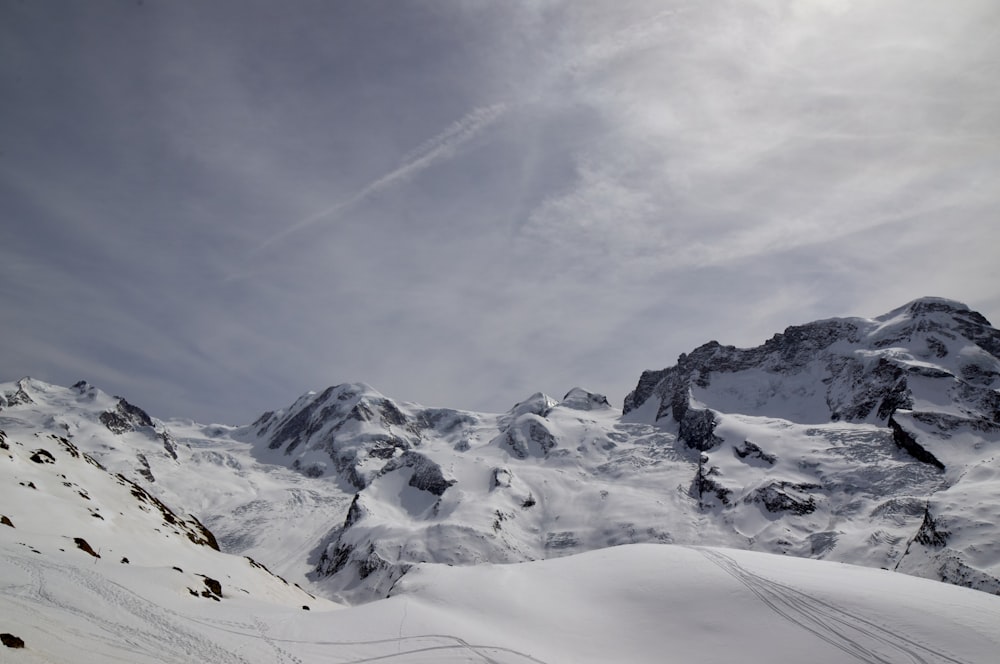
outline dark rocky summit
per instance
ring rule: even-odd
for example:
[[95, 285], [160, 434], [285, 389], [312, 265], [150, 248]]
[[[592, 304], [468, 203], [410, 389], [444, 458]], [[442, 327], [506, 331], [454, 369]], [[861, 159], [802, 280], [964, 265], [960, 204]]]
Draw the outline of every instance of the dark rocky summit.
[[118, 403], [115, 410], [106, 411], [100, 415], [100, 420], [112, 433], [121, 434], [129, 431], [133, 431], [139, 427], [153, 427], [154, 425], [149, 415], [142, 409], [129, 403], [123, 398], [119, 398]]

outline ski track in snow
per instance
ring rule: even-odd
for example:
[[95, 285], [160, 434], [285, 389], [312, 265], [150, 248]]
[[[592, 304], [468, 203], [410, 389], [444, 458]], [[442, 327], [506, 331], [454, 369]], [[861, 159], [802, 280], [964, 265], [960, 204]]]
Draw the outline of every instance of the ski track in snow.
[[858, 660], [867, 664], [899, 664], [901, 660], [888, 655], [887, 650], [899, 653], [915, 664], [935, 664], [941, 662], [956, 664], [970, 664], [891, 631], [881, 625], [850, 613], [830, 603], [797, 589], [752, 572], [739, 564], [732, 558], [718, 551], [692, 547], [741, 583], [777, 614]]
[[[472, 644], [457, 636], [445, 634], [427, 634], [404, 636], [385, 639], [359, 640], [305, 640], [270, 637], [267, 633], [269, 629], [268, 625], [259, 619], [255, 619], [253, 624], [212, 621], [205, 622], [184, 616], [180, 616], [206, 626], [240, 636], [261, 639], [274, 649], [278, 657], [277, 662], [291, 661], [301, 664], [302, 660], [282, 648], [279, 644], [296, 644], [312, 646], [357, 647], [397, 646], [403, 642], [422, 641], [449, 641], [453, 643], [417, 647], [384, 654], [376, 654], [356, 659], [343, 660], [342, 664], [361, 664], [366, 662], [383, 661], [428, 652], [454, 650], [466, 650], [489, 664], [504, 664], [501, 660], [492, 658], [486, 653], [496, 653], [515, 656], [519, 662], [529, 661], [535, 664], [547, 663], [524, 652], [500, 646], [477, 644]], [[222, 623], [256, 629], [258, 633], [250, 633], [222, 627]], [[510, 662], [506, 657], [503, 661]]]
[[[277, 638], [270, 635], [271, 626], [256, 616], [249, 622], [193, 617], [159, 606], [100, 574], [70, 565], [58, 566], [35, 558], [7, 555], [5, 561], [25, 572], [28, 582], [2, 588], [3, 594], [25, 611], [36, 613], [32, 604], [52, 607], [83, 619], [97, 628], [87, 634], [115, 649], [147, 657], [154, 653], [161, 662], [209, 661], [224, 664], [252, 664], [247, 659], [180, 624], [179, 620], [246, 638], [262, 641], [271, 648], [275, 664], [304, 664], [304, 660], [287, 649], [282, 644], [347, 648], [371, 648], [371, 655], [343, 660], [342, 664], [359, 664], [370, 662], [395, 660], [404, 661], [409, 656], [446, 651], [465, 651], [487, 664], [547, 663], [526, 653], [500, 646], [471, 643], [457, 636], [446, 634], [429, 634], [402, 636], [388, 639], [327, 641]], [[96, 608], [88, 610], [86, 602], [69, 604], [53, 594], [49, 589], [52, 584], [77, 586], [106, 602], [127, 612], [137, 620], [128, 625], [103, 617]], [[391, 653], [378, 653], [379, 646], [395, 646], [411, 644]]]
[[[12, 595], [40, 603], [80, 617], [99, 628], [87, 635], [100, 639], [99, 634], [105, 634], [104, 640], [113, 648], [142, 655], [154, 653], [164, 661], [188, 662], [193, 661], [209, 661], [230, 664], [250, 664], [247, 660], [232, 653], [171, 619], [172, 612], [153, 603], [105, 577], [73, 566], [58, 566], [30, 558], [9, 556], [5, 559], [28, 574], [31, 583], [26, 587], [21, 585]], [[108, 619], [95, 610], [89, 610], [84, 602], [69, 604], [49, 591], [49, 583], [63, 581], [81, 588], [111, 605], [122, 609], [138, 620], [134, 623], [127, 625]], [[5, 588], [5, 594], [15, 588]]]

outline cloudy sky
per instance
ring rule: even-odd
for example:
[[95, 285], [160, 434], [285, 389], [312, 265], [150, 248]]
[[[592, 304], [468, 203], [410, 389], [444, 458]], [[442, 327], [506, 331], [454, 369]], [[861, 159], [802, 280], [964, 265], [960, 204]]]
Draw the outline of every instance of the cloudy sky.
[[577, 384], [621, 402], [643, 369], [672, 365], [678, 354], [709, 340], [754, 346], [786, 326], [832, 316], [876, 316], [923, 294], [960, 299], [1000, 324], [1000, 4], [993, 0], [472, 1], [434, 0], [315, 1], [2, 0], [0, 18], [0, 381], [28, 375], [65, 385], [83, 378], [160, 416], [242, 424], [310, 389], [363, 380], [394, 399], [497, 412], [538, 390], [558, 397]]

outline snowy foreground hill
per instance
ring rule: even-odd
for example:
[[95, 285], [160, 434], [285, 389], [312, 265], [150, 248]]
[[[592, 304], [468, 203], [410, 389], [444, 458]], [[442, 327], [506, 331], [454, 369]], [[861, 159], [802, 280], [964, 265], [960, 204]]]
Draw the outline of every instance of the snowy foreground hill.
[[0, 632], [24, 640], [24, 649], [0, 649], [0, 661], [243, 662], [585, 662], [632, 661], [995, 662], [1000, 644], [1000, 331], [958, 302], [926, 297], [874, 319], [833, 319], [790, 328], [755, 349], [738, 349], [711, 342], [680, 357], [672, 368], [644, 372], [619, 411], [601, 395], [574, 388], [560, 400], [536, 393], [498, 416], [393, 401], [363, 384], [337, 385], [242, 427], [163, 421], [84, 382], [65, 388], [26, 378], [0, 387]]

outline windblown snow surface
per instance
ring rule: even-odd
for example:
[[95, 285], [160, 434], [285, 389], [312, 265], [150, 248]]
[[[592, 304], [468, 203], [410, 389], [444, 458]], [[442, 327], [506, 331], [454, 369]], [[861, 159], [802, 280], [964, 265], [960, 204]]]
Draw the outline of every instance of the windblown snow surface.
[[0, 632], [24, 639], [24, 649], [0, 648], [1, 662], [711, 662], [986, 663], [1000, 661], [1000, 467], [1000, 333], [962, 304], [926, 297], [876, 319], [834, 319], [789, 329], [755, 350], [706, 344], [666, 370], [645, 372], [622, 413], [601, 396], [575, 387], [560, 400], [536, 393], [502, 414], [473, 413], [392, 401], [363, 383], [333, 386], [241, 427], [161, 420], [84, 382], [66, 388], [27, 378], [0, 386]]

